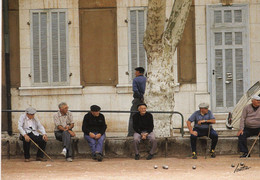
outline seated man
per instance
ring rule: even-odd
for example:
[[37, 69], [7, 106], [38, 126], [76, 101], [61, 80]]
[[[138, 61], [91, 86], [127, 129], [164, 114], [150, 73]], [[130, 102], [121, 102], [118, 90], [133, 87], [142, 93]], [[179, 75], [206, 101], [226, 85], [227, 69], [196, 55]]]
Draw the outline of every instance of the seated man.
[[104, 115], [100, 113], [101, 108], [100, 107], [96, 105], [92, 105], [90, 108], [91, 111], [87, 113], [84, 117], [83, 121], [82, 130], [84, 133], [84, 137], [85, 139], [88, 143], [90, 147], [92, 154], [92, 158], [95, 160], [102, 161], [103, 157], [102, 151], [103, 149], [103, 145], [105, 138], [105, 133], [107, 126], [106, 124]]
[[72, 162], [72, 156], [71, 137], [75, 137], [75, 133], [71, 130], [74, 126], [73, 116], [72, 116], [71, 112], [68, 111], [68, 105], [64, 102], [63, 102], [58, 105], [59, 109], [59, 111], [55, 114], [54, 114], [53, 118], [55, 126], [54, 132], [56, 139], [63, 142], [63, 149], [61, 153], [61, 154], [65, 156], [67, 161], [70, 162]]
[[[208, 110], [209, 106], [207, 103], [202, 103], [198, 105], [200, 110], [199, 110], [193, 113], [188, 120], [187, 123], [188, 128], [191, 135], [190, 137], [191, 143], [192, 153], [192, 157], [193, 159], [197, 159], [196, 145], [197, 137], [206, 136], [210, 135], [209, 136], [209, 138], [212, 140], [210, 154], [211, 152], [211, 157], [214, 158], [216, 157], [215, 152], [215, 148], [218, 141], [218, 135], [214, 129], [209, 125], [211, 124], [215, 124], [215, 118], [210, 110]], [[194, 122], [195, 124], [193, 130], [191, 124], [191, 123]], [[210, 127], [210, 131], [209, 133], [209, 129]]]
[[[23, 146], [24, 152], [25, 162], [29, 162], [30, 160], [30, 145], [31, 139], [36, 143], [37, 143], [39, 147], [43, 150], [45, 150], [47, 140], [48, 140], [44, 127], [41, 124], [39, 120], [34, 117], [35, 112], [36, 114], [36, 109], [30, 107], [25, 110], [25, 114], [22, 114], [18, 122], [18, 129], [21, 135], [22, 140], [23, 142]], [[46, 159], [43, 159], [44, 155], [43, 152], [38, 149], [36, 160], [37, 161], [46, 161]], [[39, 134], [39, 130], [42, 134], [43, 135]]]
[[255, 95], [255, 96], [252, 97], [252, 103], [244, 107], [241, 118], [240, 125], [240, 129], [237, 135], [239, 140], [239, 146], [240, 152], [243, 152], [243, 155], [239, 157], [242, 157], [240, 158], [246, 157], [250, 157], [250, 154], [248, 154], [247, 142], [247, 138], [251, 136], [257, 136], [260, 131], [260, 107], [259, 109], [260, 103], [260, 96]]
[[157, 142], [155, 138], [155, 133], [153, 132], [154, 126], [153, 121], [153, 117], [151, 113], [147, 112], [146, 111], [147, 105], [143, 103], [142, 103], [137, 106], [139, 113], [134, 114], [133, 117], [133, 128], [135, 132], [134, 135], [134, 140], [135, 156], [135, 160], [140, 160], [139, 149], [138, 147], [141, 139], [143, 140], [148, 139], [151, 143], [152, 147], [147, 158], [145, 159], [149, 160], [152, 159], [157, 147]]

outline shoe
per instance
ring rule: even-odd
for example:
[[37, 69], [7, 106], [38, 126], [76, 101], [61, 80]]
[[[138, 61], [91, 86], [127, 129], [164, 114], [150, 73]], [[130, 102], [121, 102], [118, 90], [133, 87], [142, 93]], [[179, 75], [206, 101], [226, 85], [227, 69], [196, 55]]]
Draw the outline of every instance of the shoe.
[[140, 159], [140, 155], [138, 154], [135, 155], [135, 160], [139, 160]]
[[41, 157], [36, 157], [36, 161], [47, 161], [47, 160]]
[[146, 159], [149, 160], [151, 160], [153, 157], [153, 155], [149, 153], [149, 154]]
[[244, 152], [243, 155], [240, 156], [240, 158], [246, 158], [247, 156], [250, 157], [250, 153], [249, 156], [247, 152]]
[[25, 159], [25, 162], [30, 162], [30, 159]]
[[92, 154], [92, 158], [93, 160], [97, 160], [96, 154]]
[[192, 159], [197, 159], [197, 155], [196, 152], [193, 152], [192, 155]]
[[66, 161], [71, 162], [73, 161], [71, 157], [67, 158], [66, 157]]
[[103, 159], [103, 157], [101, 153], [96, 153], [96, 158], [100, 163]]
[[60, 154], [66, 157], [67, 152], [66, 148], [63, 148], [62, 152]]
[[211, 158], [215, 158], [216, 156], [215, 151], [212, 149], [210, 152], [210, 154]]

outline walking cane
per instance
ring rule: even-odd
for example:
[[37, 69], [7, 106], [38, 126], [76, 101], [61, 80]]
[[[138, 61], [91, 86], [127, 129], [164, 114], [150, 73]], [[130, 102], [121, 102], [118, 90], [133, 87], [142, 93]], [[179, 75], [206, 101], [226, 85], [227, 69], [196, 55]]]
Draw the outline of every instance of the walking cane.
[[211, 126], [209, 123], [208, 133], [207, 140], [207, 146], [205, 152], [205, 159], [207, 159], [207, 152], [209, 144], [209, 138]]
[[35, 143], [30, 137], [30, 139], [37, 148], [43, 152], [46, 156], [47, 157], [52, 161], [53, 161], [47, 154], [47, 153], [40, 148], [37, 143]]
[[258, 134], [258, 135], [255, 140], [253, 144], [250, 149], [250, 150], [247, 155], [246, 157], [247, 159], [250, 154], [253, 148], [256, 143], [256, 142], [258, 139], [260, 135], [260, 131]]

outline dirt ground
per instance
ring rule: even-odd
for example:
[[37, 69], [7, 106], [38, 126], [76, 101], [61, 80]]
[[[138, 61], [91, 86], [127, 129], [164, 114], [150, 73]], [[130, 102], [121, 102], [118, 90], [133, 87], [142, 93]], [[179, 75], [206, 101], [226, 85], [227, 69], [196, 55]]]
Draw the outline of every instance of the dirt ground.
[[[147, 179], [173, 179], [184, 180], [192, 178], [193, 180], [198, 179], [229, 179], [227, 180], [236, 179], [236, 180], [243, 179], [253, 180], [254, 179], [260, 179], [260, 158], [256, 155], [247, 160], [238, 158], [238, 156], [218, 156], [214, 159], [210, 158], [206, 159], [200, 155], [197, 160], [195, 160], [188, 158], [155, 158], [149, 161], [148, 161], [143, 158], [138, 161], [128, 158], [114, 158], [112, 159], [106, 158], [101, 162], [97, 162], [91, 159], [76, 159], [72, 162], [67, 162], [63, 159], [56, 159], [52, 162], [50, 161], [44, 162], [32, 161], [28, 163], [24, 162], [23, 159], [2, 159], [1, 166], [1, 179], [4, 180], [29, 180], [56, 179], [54, 180], [63, 179], [71, 179], [75, 180], [84, 179], [93, 179], [97, 180], [102, 179], [110, 180]], [[236, 165], [241, 162], [242, 162], [251, 169], [244, 170], [234, 173], [235, 167], [231, 167], [231, 164]], [[167, 165], [170, 168], [167, 170], [162, 168], [163, 165]], [[196, 170], [192, 170], [192, 166], [196, 166]], [[153, 169], [156, 164], [159, 169]]]

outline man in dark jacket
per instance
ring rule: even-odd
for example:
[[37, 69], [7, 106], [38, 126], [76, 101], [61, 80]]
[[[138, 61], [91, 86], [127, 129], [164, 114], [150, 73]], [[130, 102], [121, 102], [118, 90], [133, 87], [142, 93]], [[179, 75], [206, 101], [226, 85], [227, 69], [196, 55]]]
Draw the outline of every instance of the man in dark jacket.
[[101, 108], [100, 107], [96, 105], [92, 105], [90, 108], [91, 112], [87, 113], [84, 117], [83, 121], [82, 130], [84, 133], [84, 137], [87, 141], [89, 145], [92, 152], [92, 158], [95, 160], [102, 161], [103, 157], [102, 153], [104, 140], [105, 140], [105, 133], [107, 126], [106, 124], [104, 115], [100, 113]]
[[148, 139], [151, 143], [152, 147], [147, 158], [145, 159], [149, 160], [152, 159], [154, 154], [157, 147], [157, 142], [155, 138], [155, 135], [153, 131], [154, 127], [153, 121], [153, 117], [151, 113], [147, 112], [146, 111], [147, 105], [143, 103], [142, 103], [137, 106], [139, 113], [134, 114], [133, 119], [133, 128], [135, 132], [134, 135], [134, 140], [135, 156], [135, 160], [139, 160], [140, 158], [138, 146], [142, 138], [142, 140]]
[[[137, 111], [137, 105], [144, 102], [144, 96], [146, 84], [146, 77], [144, 77], [144, 75], [145, 69], [142, 67], [139, 67], [135, 68], [135, 76], [136, 76], [133, 80], [132, 88], [133, 88], [133, 98], [132, 105], [130, 111]], [[131, 113], [129, 119], [128, 131], [128, 135], [126, 136], [133, 136], [134, 132], [133, 127], [133, 114], [135, 113]]]

